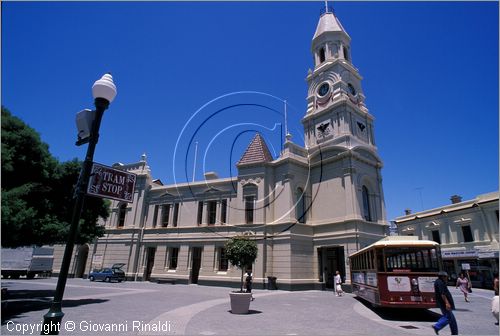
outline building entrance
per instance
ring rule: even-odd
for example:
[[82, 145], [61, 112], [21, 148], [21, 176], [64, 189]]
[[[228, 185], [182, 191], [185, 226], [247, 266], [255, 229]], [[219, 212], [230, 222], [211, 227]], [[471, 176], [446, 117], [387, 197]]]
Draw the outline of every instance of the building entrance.
[[193, 284], [197, 284], [198, 282], [199, 273], [201, 265], [201, 261], [202, 249], [201, 247], [193, 247], [192, 249], [191, 264], [190, 281], [189, 282]]
[[78, 278], [83, 278], [87, 261], [89, 250], [89, 246], [88, 244], [84, 244], [79, 247], [77, 251], [76, 263], [75, 268], [75, 277]]
[[334, 288], [334, 283], [333, 279], [337, 270], [339, 271], [343, 282], [345, 282], [345, 267], [344, 246], [338, 246], [336, 247], [322, 247], [318, 248], [318, 264], [321, 271], [319, 280], [323, 282], [326, 288]]
[[154, 260], [156, 251], [156, 247], [148, 247], [146, 251], [146, 264], [144, 276], [144, 281], [150, 281], [151, 277], [152, 270], [154, 265]]

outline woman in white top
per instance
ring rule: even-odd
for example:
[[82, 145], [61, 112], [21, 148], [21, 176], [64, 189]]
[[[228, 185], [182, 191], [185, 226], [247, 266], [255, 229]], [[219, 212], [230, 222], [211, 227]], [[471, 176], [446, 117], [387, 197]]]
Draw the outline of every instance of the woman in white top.
[[336, 296], [342, 296], [343, 292], [342, 287], [341, 289], [341, 284], [342, 282], [341, 277], [339, 271], [336, 271], [336, 274], [334, 278], [335, 282]]

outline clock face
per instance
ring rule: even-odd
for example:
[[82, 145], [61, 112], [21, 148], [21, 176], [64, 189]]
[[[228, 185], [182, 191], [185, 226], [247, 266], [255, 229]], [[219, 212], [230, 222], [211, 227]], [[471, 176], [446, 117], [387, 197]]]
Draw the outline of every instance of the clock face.
[[348, 85], [349, 92], [353, 95], [356, 95], [356, 91], [354, 87], [350, 82]]
[[329, 93], [330, 87], [328, 83], [324, 83], [319, 87], [318, 92], [319, 97], [323, 97]]

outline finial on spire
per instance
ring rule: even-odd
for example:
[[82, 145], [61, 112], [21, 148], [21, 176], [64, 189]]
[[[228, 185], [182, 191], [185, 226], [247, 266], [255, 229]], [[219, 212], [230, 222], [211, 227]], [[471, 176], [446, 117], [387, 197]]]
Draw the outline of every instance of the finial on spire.
[[320, 14], [321, 16], [325, 14], [331, 13], [335, 13], [334, 12], [333, 6], [329, 6], [328, 1], [329, 0], [324, 0], [324, 8], [321, 8], [320, 10]]
[[143, 153], [141, 156], [141, 161], [144, 162], [145, 162], [147, 157], [146, 154], [147, 153]]
[[289, 133], [288, 129], [288, 125], [287, 110], [287, 102], [288, 101], [284, 100], [284, 108], [285, 124], [285, 137], [288, 137]]

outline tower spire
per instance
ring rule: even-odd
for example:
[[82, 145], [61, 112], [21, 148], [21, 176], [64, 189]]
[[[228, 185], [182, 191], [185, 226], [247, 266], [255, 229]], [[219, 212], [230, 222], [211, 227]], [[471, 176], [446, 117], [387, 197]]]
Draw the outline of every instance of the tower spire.
[[328, 0], [323, 1], [325, 2], [325, 13], [328, 13]]

